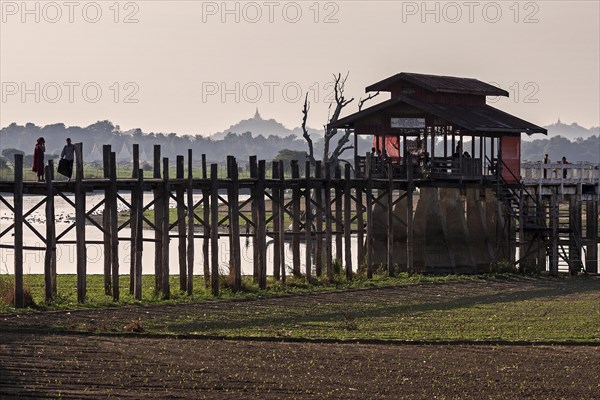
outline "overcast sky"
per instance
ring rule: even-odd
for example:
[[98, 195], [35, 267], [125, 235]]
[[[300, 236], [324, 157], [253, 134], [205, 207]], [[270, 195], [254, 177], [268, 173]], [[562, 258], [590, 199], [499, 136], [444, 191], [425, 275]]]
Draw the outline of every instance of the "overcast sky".
[[[0, 79], [2, 86], [0, 125], [31, 122], [41, 125], [58, 122], [84, 126], [107, 118], [125, 130], [138, 127], [146, 131], [209, 135], [253, 114], [258, 107], [263, 118], [274, 118], [291, 128], [300, 125], [303, 94], [308, 92], [311, 103], [309, 125], [319, 129], [326, 121], [333, 72], [349, 73], [346, 96], [360, 98], [367, 85], [402, 71], [470, 77], [497, 84], [510, 92], [511, 98], [497, 101], [493, 105], [542, 126], [560, 119], [564, 122], [577, 122], [586, 127], [600, 125], [600, 10], [598, 1], [473, 1], [443, 2], [377, 1], [259, 1], [255, 2], [165, 1], [85, 1], [29, 2], [1, 0]], [[356, 99], [344, 114], [356, 111]]]

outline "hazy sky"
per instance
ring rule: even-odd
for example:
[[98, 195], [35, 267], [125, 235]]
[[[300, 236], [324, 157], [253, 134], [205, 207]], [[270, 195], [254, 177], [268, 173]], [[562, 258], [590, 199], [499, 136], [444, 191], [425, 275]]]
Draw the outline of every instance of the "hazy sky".
[[[365, 86], [402, 71], [471, 77], [497, 84], [511, 93], [511, 98], [497, 101], [495, 106], [542, 126], [560, 120], [588, 126], [600, 126], [600, 10], [598, 1], [465, 1], [449, 2], [373, 1], [258, 1], [254, 2], [218, 1], [41, 1], [1, 1], [0, 78], [2, 85], [0, 125], [31, 122], [41, 125], [58, 122], [84, 126], [107, 118], [125, 130], [138, 127], [146, 131], [209, 135], [253, 114], [257, 106], [264, 118], [274, 118], [291, 128], [300, 125], [303, 94], [308, 92], [312, 104], [308, 124], [319, 129], [326, 121], [333, 72], [350, 72], [346, 89], [346, 97], [363, 97]], [[345, 114], [356, 111], [356, 101], [349, 106]]]

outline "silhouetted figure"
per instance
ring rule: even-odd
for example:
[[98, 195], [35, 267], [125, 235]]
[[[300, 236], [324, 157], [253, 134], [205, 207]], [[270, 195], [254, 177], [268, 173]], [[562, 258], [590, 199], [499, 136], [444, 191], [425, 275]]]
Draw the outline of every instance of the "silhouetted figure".
[[64, 164], [64, 170], [60, 173], [69, 178], [70, 181], [72, 175], [74, 160], [75, 146], [71, 143], [71, 139], [67, 137], [66, 142], [67, 143], [64, 147], [61, 153], [61, 160], [59, 163], [59, 167], [61, 163]]
[[[562, 164], [571, 164], [567, 161], [566, 157], [563, 156], [562, 159]], [[564, 169], [563, 167], [563, 179], [566, 178], [567, 178], [567, 169]]]
[[44, 164], [45, 142], [45, 138], [41, 137], [37, 139], [37, 143], [34, 149], [32, 171], [37, 173], [38, 181], [44, 181], [44, 168], [45, 168]]
[[[547, 154], [545, 154], [545, 156], [543, 160], [543, 164], [549, 164], [550, 162], [549, 155]], [[547, 177], [547, 170], [544, 166], [543, 171], [543, 178], [546, 179]]]
[[471, 156], [468, 151], [465, 151], [463, 154], [463, 158], [471, 158]]

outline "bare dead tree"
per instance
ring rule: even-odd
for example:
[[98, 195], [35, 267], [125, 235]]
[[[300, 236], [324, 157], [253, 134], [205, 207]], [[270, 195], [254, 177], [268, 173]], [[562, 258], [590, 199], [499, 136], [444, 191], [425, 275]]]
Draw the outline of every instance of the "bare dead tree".
[[302, 110], [303, 116], [302, 126], [303, 134], [304, 139], [307, 141], [309, 149], [308, 156], [311, 163], [315, 163], [313, 142], [312, 140], [306, 126], [307, 122], [308, 113], [310, 109], [310, 104], [308, 101], [308, 94], [307, 92], [305, 99], [304, 105]]
[[378, 92], [374, 94], [370, 94], [364, 99], [361, 98], [359, 101], [358, 106], [358, 111], [361, 111], [364, 104], [366, 102], [376, 97], [380, 94], [379, 90]]
[[[341, 111], [355, 99], [353, 98], [347, 100], [344, 96], [345, 84], [349, 74], [348, 72], [344, 78], [339, 72], [338, 75], [334, 75], [334, 93], [335, 106], [326, 126], [325, 125], [324, 147], [323, 160], [324, 164], [331, 162], [335, 164], [341, 155], [346, 151], [353, 148], [353, 145], [345, 146], [349, 141], [350, 131], [346, 129], [343, 136], [338, 141], [336, 146], [332, 152], [330, 152], [330, 141], [338, 134], [338, 129], [331, 127], [332, 124], [338, 121]], [[332, 103], [329, 108], [331, 113], [331, 109], [334, 104]]]

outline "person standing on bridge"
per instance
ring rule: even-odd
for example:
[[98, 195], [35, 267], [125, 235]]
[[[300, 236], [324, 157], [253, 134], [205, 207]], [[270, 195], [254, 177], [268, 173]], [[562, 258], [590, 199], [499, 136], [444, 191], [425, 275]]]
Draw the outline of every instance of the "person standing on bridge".
[[69, 181], [71, 180], [74, 161], [75, 146], [71, 143], [71, 139], [67, 137], [66, 142], [67, 143], [64, 147], [61, 153], [61, 159], [60, 163], [64, 163], [64, 173], [60, 172], [64, 175], [68, 177]]
[[[547, 154], [545, 154], [545, 156], [543, 160], [543, 164], [549, 164], [550, 162], [549, 155]], [[543, 178], [546, 179], [547, 177], [547, 170], [545, 165], [543, 168]]]
[[37, 176], [38, 182], [44, 181], [44, 168], [45, 168], [44, 164], [45, 142], [45, 138], [41, 137], [37, 139], [37, 143], [34, 149], [32, 171], [36, 172]]
[[[569, 163], [566, 158], [566, 157], [563, 156], [562, 158], [562, 162], [563, 166], [564, 164], [569, 164]], [[566, 169], [563, 167], [563, 179], [567, 178], [567, 169]]]

